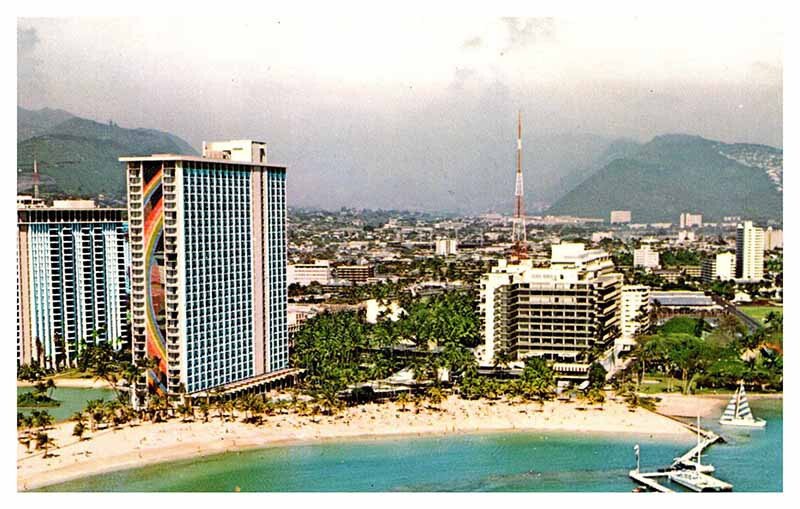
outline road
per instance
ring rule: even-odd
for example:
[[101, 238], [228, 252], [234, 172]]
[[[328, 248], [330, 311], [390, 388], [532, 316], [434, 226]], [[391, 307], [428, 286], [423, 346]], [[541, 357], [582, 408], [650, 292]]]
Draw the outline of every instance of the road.
[[758, 321], [747, 315], [729, 302], [720, 296], [712, 295], [711, 297], [716, 303], [720, 305], [728, 312], [740, 319], [748, 329], [751, 334], [763, 325]]

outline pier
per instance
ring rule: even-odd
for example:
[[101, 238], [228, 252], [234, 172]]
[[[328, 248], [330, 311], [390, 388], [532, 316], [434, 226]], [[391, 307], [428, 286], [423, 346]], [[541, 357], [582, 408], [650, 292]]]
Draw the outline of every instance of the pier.
[[675, 491], [660, 483], [659, 479], [665, 478], [670, 481], [681, 485], [695, 492], [711, 492], [732, 491], [733, 486], [706, 473], [714, 470], [712, 465], [701, 465], [699, 460], [700, 456], [705, 449], [716, 442], [725, 440], [720, 436], [709, 430], [705, 430], [697, 426], [685, 423], [677, 419], [669, 417], [698, 434], [698, 443], [683, 455], [675, 459], [668, 469], [660, 470], [656, 472], [640, 472], [639, 467], [639, 453], [638, 444], [635, 449], [637, 457], [637, 469], [629, 471], [629, 477], [637, 483], [657, 492], [668, 493]]
[[656, 472], [644, 473], [637, 470], [630, 470], [629, 475], [634, 481], [651, 489], [654, 491], [665, 493], [672, 493], [674, 491], [661, 484], [655, 479], [659, 477], [668, 477], [668, 473], [664, 472]]
[[696, 426], [689, 424], [683, 424], [689, 429], [697, 433], [702, 437], [698, 444], [696, 445], [686, 453], [678, 458], [675, 459], [671, 466], [674, 469], [682, 466], [694, 468], [698, 463], [692, 459], [695, 458], [699, 458], [699, 456], [706, 448], [715, 443], [722, 440], [722, 437], [709, 430], [704, 430]]

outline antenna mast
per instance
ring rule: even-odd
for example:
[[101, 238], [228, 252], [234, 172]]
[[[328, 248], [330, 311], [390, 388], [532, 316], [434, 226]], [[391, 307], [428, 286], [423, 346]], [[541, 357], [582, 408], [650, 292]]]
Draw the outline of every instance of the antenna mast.
[[34, 198], [39, 199], [39, 176], [37, 160], [34, 158], [33, 165], [33, 174], [34, 194]]
[[514, 215], [512, 225], [512, 238], [513, 246], [512, 257], [518, 259], [523, 259], [527, 258], [527, 244], [523, 198], [524, 194], [524, 190], [522, 168], [522, 148], [521, 137], [522, 129], [521, 112], [518, 112], [517, 158], [515, 200]]

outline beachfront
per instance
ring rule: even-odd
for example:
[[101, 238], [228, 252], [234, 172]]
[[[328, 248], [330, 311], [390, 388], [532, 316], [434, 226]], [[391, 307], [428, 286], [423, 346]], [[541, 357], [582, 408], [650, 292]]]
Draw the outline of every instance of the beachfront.
[[[504, 401], [490, 402], [483, 400], [470, 401], [451, 396], [441, 403], [437, 410], [422, 408], [418, 414], [412, 404], [404, 412], [397, 403], [370, 404], [348, 408], [336, 416], [303, 416], [291, 413], [268, 416], [260, 426], [242, 423], [238, 414], [236, 421], [221, 422], [215, 415], [205, 424], [199, 417], [193, 422], [182, 422], [177, 419], [163, 423], [148, 422], [90, 433], [87, 440], [79, 441], [72, 436], [73, 422], [58, 423], [48, 433], [58, 445], [45, 460], [41, 451], [29, 452], [23, 444], [18, 445], [18, 490], [28, 490], [77, 478], [109, 471], [138, 467], [153, 463], [252, 448], [323, 440], [365, 438], [392, 435], [407, 435], [534, 430], [597, 433], [644, 433], [665, 438], [685, 439], [691, 436], [690, 432], [673, 420], [639, 408], [632, 412], [624, 402], [609, 400], [601, 406], [591, 406], [581, 402], [548, 402], [542, 407], [537, 403], [510, 404]], [[726, 404], [723, 398], [669, 395], [660, 411], [678, 416], [690, 411], [712, 414]]]

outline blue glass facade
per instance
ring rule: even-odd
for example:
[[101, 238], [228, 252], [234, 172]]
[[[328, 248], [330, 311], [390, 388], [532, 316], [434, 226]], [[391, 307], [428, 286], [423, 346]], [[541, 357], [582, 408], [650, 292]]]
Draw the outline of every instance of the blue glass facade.
[[216, 169], [183, 167], [184, 218], [186, 325], [185, 329], [187, 380], [187, 391], [193, 392], [251, 377], [254, 373], [253, 317], [251, 311], [253, 304], [251, 226], [251, 172], [247, 169]]
[[267, 181], [265, 188], [266, 197], [264, 201], [267, 212], [266, 220], [268, 227], [265, 252], [267, 263], [266, 277], [269, 298], [268, 305], [269, 312], [268, 316], [269, 370], [274, 371], [288, 367], [289, 358], [288, 347], [288, 333], [287, 324], [286, 237], [285, 171], [271, 169], [266, 173]]
[[[92, 218], [93, 210], [81, 211], [87, 222], [69, 222], [69, 211], [53, 209], [19, 211], [18, 237], [25, 240], [19, 243], [18, 262], [18, 364], [35, 361], [51, 367], [71, 365], [85, 345], [97, 341], [110, 341], [115, 348], [120, 348], [128, 335], [128, 313], [127, 226], [122, 221], [122, 211], [96, 210], [97, 219]], [[117, 215], [119, 220], [104, 221], [104, 215]], [[21, 295], [20, 279], [25, 279], [25, 295]], [[29, 351], [28, 360], [23, 357], [22, 351]]]
[[172, 396], [185, 391], [190, 394], [260, 381], [264, 376], [288, 366], [288, 354], [286, 266], [285, 168], [257, 162], [226, 159], [215, 152], [213, 157], [165, 156], [122, 158], [127, 163], [129, 212], [131, 217], [132, 339], [134, 362], [158, 359], [158, 369], [151, 369], [146, 390]]

